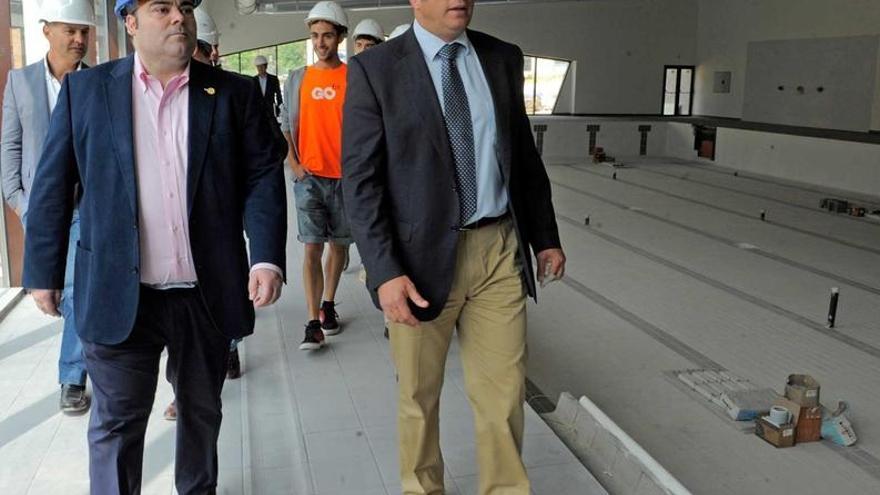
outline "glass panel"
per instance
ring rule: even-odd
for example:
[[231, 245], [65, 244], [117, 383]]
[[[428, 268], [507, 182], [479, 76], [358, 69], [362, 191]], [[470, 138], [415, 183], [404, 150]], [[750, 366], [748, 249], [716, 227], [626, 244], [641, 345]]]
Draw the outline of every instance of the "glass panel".
[[236, 72], [240, 72], [240, 55], [237, 53], [221, 56], [219, 60], [220, 66], [225, 70]]
[[10, 39], [12, 55], [12, 68], [22, 68], [25, 64], [25, 35], [23, 27], [24, 18], [23, 17], [23, 10], [21, 1], [14, 0], [10, 3], [11, 15], [11, 19]]
[[534, 114], [552, 114], [554, 108], [565, 79], [570, 62], [562, 60], [539, 58], [536, 61], [536, 79], [534, 105]]
[[691, 114], [690, 104], [691, 98], [691, 93], [681, 93], [679, 96], [679, 111], [678, 115], [683, 115], [687, 116]]
[[[108, 27], [107, 6], [105, 0], [94, 0], [94, 6], [96, 17], [96, 27], [92, 31], [91, 36], [94, 41], [94, 60], [98, 63], [108, 62], [110, 58], [109, 51], [109, 43], [108, 38], [109, 32]], [[113, 20], [115, 22], [115, 16]]]
[[535, 57], [524, 57], [524, 96], [526, 111], [529, 114], [535, 114], [535, 91], [536, 75], [535, 71], [536, 65], [536, 61]]
[[681, 80], [680, 91], [684, 93], [688, 93], [692, 92], [693, 70], [691, 69], [681, 69]]
[[670, 68], [672, 69], [666, 69], [665, 84], [665, 91], [668, 93], [676, 93], [677, 87], [676, 89], [678, 69]]
[[664, 99], [663, 115], [675, 115], [675, 97], [676, 97], [675, 93], [666, 93]]
[[304, 66], [307, 58], [306, 47], [307, 43], [305, 39], [300, 41], [293, 42], [277, 46], [278, 66], [278, 75], [280, 82], [283, 87], [291, 70]]
[[264, 56], [268, 62], [268, 73], [277, 74], [276, 51], [273, 45], [272, 47], [261, 48], [240, 53], [240, 68], [239, 72], [243, 75], [254, 76], [258, 73], [254, 64], [254, 59], [259, 55]]

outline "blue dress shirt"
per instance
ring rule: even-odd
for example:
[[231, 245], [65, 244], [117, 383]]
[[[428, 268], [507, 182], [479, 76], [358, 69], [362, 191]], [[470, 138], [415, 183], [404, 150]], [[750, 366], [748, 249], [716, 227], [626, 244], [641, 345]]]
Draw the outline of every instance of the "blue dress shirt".
[[[474, 135], [478, 195], [476, 212], [465, 224], [484, 218], [500, 216], [508, 211], [508, 197], [504, 184], [496, 151], [497, 143], [496, 115], [491, 91], [477, 54], [464, 32], [454, 42], [460, 43], [464, 48], [459, 48], [456, 60], [458, 69], [468, 98]], [[413, 31], [424, 55], [441, 107], [445, 113], [441, 75], [443, 60], [438, 53], [447, 43], [421, 26], [417, 21], [413, 22]]]

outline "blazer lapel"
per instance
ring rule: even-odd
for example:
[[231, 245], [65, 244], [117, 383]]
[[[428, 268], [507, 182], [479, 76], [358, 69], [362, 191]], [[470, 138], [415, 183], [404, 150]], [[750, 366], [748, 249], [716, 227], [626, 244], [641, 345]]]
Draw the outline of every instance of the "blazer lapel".
[[395, 72], [401, 74], [408, 96], [407, 100], [412, 104], [412, 111], [421, 118], [425, 130], [424, 135], [428, 136], [440, 157], [450, 170], [455, 170], [453, 157], [447, 134], [445, 123], [437, 93], [420, 47], [412, 29], [404, 34], [406, 42], [397, 62]]
[[111, 72], [111, 77], [106, 80], [104, 87], [108, 109], [108, 119], [113, 137], [112, 144], [117, 156], [117, 161], [126, 191], [129, 197], [129, 204], [133, 214], [138, 215], [135, 171], [132, 103], [132, 92], [133, 54], [118, 62]]
[[49, 99], [46, 78], [46, 63], [44, 58], [41, 62], [32, 66], [31, 70], [27, 71], [27, 77], [29, 88], [24, 88], [28, 91], [33, 91], [34, 101], [41, 102], [42, 109], [33, 113], [33, 122], [34, 130], [44, 133], [48, 132], [50, 118]]
[[509, 181], [511, 164], [510, 110], [509, 103], [512, 99], [510, 95], [509, 78], [506, 77], [502, 57], [494, 51], [490, 45], [484, 42], [484, 38], [478, 34], [468, 30], [468, 36], [476, 51], [488, 83], [494, 104], [497, 135], [497, 146], [496, 151], [505, 182]]
[[193, 62], [190, 67], [189, 96], [189, 130], [187, 188], [187, 196], [188, 214], [191, 214], [192, 208], [204, 166], [209, 143], [216, 99], [219, 97], [217, 93], [216, 80], [211, 69], [201, 63]]

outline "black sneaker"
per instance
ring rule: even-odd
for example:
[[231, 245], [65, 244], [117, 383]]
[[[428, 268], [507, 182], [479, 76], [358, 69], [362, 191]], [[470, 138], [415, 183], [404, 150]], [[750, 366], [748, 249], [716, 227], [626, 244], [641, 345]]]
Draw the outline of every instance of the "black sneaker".
[[82, 413], [88, 410], [90, 406], [90, 399], [86, 394], [85, 386], [69, 384], [61, 384], [61, 395], [59, 403], [60, 410], [67, 414], [73, 414]]
[[305, 337], [299, 348], [301, 350], [317, 350], [325, 345], [324, 333], [322, 330], [320, 320], [312, 320], [306, 325], [305, 332]]
[[320, 315], [321, 327], [324, 331], [324, 335], [328, 336], [337, 335], [340, 331], [340, 326], [338, 320], [338, 314], [335, 310], [335, 303], [332, 301], [324, 301], [321, 306]]

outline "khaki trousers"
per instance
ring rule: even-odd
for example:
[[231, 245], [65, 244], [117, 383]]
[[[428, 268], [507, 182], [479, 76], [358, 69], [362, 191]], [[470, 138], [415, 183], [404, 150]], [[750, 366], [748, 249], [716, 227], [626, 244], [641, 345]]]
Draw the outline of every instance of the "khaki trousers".
[[390, 324], [391, 349], [398, 375], [398, 420], [400, 469], [402, 490], [405, 495], [444, 494], [444, 465], [439, 442], [439, 400], [444, 378], [445, 362], [453, 331], [457, 328], [466, 390], [475, 418], [476, 445], [480, 476], [479, 495], [528, 495], [531, 487], [520, 455], [523, 435], [523, 404], [525, 395], [526, 335], [525, 293], [518, 256], [518, 244], [510, 219], [478, 229], [462, 233], [458, 249], [454, 280], [448, 300], [440, 316], [415, 328], [400, 324]]

